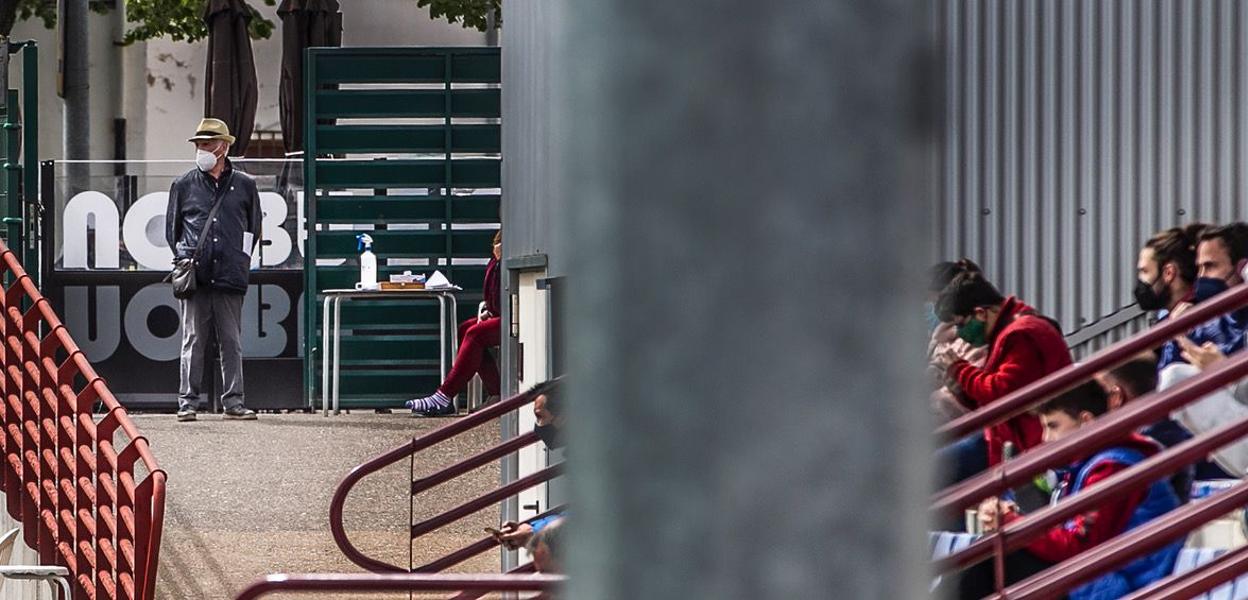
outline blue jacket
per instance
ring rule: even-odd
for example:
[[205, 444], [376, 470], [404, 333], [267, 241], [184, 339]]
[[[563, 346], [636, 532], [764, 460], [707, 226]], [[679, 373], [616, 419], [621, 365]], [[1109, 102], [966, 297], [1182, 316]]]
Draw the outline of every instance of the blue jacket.
[[208, 236], [200, 253], [196, 269], [198, 286], [236, 294], [246, 294], [252, 255], [243, 249], [243, 232], [251, 232], [254, 244], [259, 244], [262, 213], [255, 179], [228, 166], [219, 182], [198, 169], [194, 169], [175, 180], [171, 186], [166, 217], [166, 240], [176, 259], [191, 256], [206, 226], [205, 222], [218, 194], [222, 195], [221, 206], [218, 210], [215, 223], [207, 224]]
[[565, 516], [565, 511], [560, 511], [529, 522], [533, 533], [537, 533], [555, 521]]
[[[1228, 355], [1245, 347], [1245, 335], [1248, 330], [1248, 311], [1237, 311], [1213, 319], [1198, 326], [1186, 335], [1198, 346], [1211, 342], [1218, 346], [1222, 353]], [[1176, 341], [1169, 340], [1161, 347], [1158, 367], [1158, 371], [1173, 363], [1186, 361], [1181, 358], [1181, 349]], [[1168, 311], [1158, 311], [1158, 323], [1168, 317]]]
[[[1139, 558], [1119, 569], [1072, 590], [1068, 596], [1070, 600], [1107, 600], [1116, 599], [1170, 575], [1186, 539], [1180, 538], [1151, 554]], [[1169, 482], [1163, 479], [1153, 483], [1129, 519], [1126, 530], [1131, 530], [1179, 506], [1179, 500]], [[1134, 465], [1144, 460], [1144, 453], [1128, 447], [1114, 447], [1098, 453], [1077, 467], [1076, 475], [1067, 493], [1073, 495], [1081, 491], [1085, 484], [1085, 480], [1094, 467], [1103, 462], [1109, 461], [1129, 466]]]

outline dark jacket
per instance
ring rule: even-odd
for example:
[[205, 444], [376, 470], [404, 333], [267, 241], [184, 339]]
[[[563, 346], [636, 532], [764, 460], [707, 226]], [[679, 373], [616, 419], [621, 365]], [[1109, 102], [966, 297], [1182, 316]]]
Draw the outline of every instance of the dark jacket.
[[[1003, 303], [993, 331], [989, 333], [989, 355], [982, 368], [962, 360], [953, 362], [946, 375], [960, 386], [966, 399], [972, 403], [971, 409], [981, 408], [1043, 377], [1072, 364], [1072, 358], [1061, 332], [1056, 325], [1016, 298], [1010, 296]], [[1020, 450], [1026, 450], [1041, 443], [1041, 427], [1037, 417], [1027, 412], [985, 429], [990, 467], [1001, 462], [1004, 442], [1011, 441]]]
[[[1230, 355], [1244, 348], [1246, 336], [1248, 336], [1248, 311], [1240, 310], [1217, 317], [1198, 326], [1187, 333], [1187, 337], [1198, 346], [1208, 343], [1214, 343], [1223, 354]], [[1182, 350], [1178, 343], [1169, 339], [1161, 348], [1158, 364], [1158, 372], [1171, 364], [1187, 362], [1181, 356]], [[1169, 311], [1163, 310], [1158, 312], [1158, 323], [1169, 317]], [[1193, 303], [1200, 303], [1192, 296]]]
[[198, 286], [233, 293], [246, 294], [251, 258], [243, 248], [243, 232], [250, 232], [253, 236], [253, 244], [259, 244], [262, 213], [255, 180], [250, 176], [234, 169], [229, 163], [219, 182], [206, 173], [194, 169], [175, 180], [171, 187], [166, 217], [166, 239], [176, 258], [190, 257], [194, 252], [209, 213], [219, 192], [223, 195], [222, 202], [200, 254], [196, 269]]

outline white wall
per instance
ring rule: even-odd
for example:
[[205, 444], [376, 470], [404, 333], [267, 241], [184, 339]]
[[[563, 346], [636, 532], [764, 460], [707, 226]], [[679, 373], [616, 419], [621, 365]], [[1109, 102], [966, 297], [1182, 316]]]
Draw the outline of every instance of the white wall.
[[[146, 112], [145, 158], [181, 158], [190, 154], [183, 133], [192, 130], [203, 113], [203, 83], [207, 47], [206, 43], [189, 44], [157, 39], [146, 44], [146, 64], [153, 83], [147, 86]], [[484, 34], [439, 21], [430, 20], [427, 10], [418, 8], [413, 0], [369, 0], [366, 7], [361, 3], [343, 2], [344, 23], [343, 46], [484, 45]], [[259, 88], [256, 129], [280, 130], [278, 101], [281, 57], [281, 23], [270, 38], [253, 42]], [[259, 6], [252, 4], [277, 23], [276, 7]], [[127, 86], [135, 86], [134, 81], [127, 81]]]
[[[113, 119], [123, 115], [127, 120], [127, 150], [129, 159], [186, 158], [189, 154], [185, 140], [202, 115], [206, 41], [192, 44], [164, 39], [122, 47], [115, 44], [126, 30], [120, 12], [103, 15], [92, 14], [89, 29], [90, 60], [91, 158], [113, 159]], [[485, 34], [429, 17], [427, 9], [418, 8], [413, 0], [370, 0], [366, 2], [343, 2], [345, 46], [410, 46], [485, 45]], [[40, 159], [62, 158], [62, 100], [56, 96], [57, 35], [35, 20], [16, 25], [13, 40], [37, 39], [40, 49]], [[271, 38], [253, 42], [259, 88], [256, 129], [280, 130], [278, 107], [278, 81], [280, 76], [281, 32], [275, 9], [252, 0], [252, 5], [278, 24]], [[21, 65], [17, 59], [11, 76], [14, 86], [21, 82]]]
[[[112, 158], [113, 142], [113, 119], [120, 114], [121, 95], [118, 86], [121, 75], [121, 61], [122, 49], [113, 43], [119, 39], [116, 16], [91, 13], [89, 20], [89, 93], [91, 126], [90, 139], [90, 155], [94, 158]], [[57, 159], [63, 156], [62, 140], [63, 102], [57, 95], [57, 37], [55, 31], [44, 28], [41, 21], [26, 21], [16, 24], [11, 38], [15, 41], [36, 40], [39, 46], [40, 62], [39, 153], [41, 159]], [[9, 84], [20, 89], [23, 75], [21, 55], [14, 55]]]

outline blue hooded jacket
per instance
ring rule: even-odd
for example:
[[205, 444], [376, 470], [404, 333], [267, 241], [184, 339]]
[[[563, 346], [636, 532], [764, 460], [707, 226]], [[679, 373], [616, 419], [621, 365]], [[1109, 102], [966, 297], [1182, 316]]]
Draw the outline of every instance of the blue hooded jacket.
[[[1185, 536], [1150, 554], [1139, 558], [1116, 570], [1072, 590], [1068, 596], [1070, 600], [1108, 600], [1117, 599], [1168, 576], [1173, 570], [1176, 561], [1185, 541]], [[1125, 531], [1133, 529], [1178, 507], [1180, 502], [1168, 480], [1162, 479], [1151, 484], [1145, 496], [1131, 515]], [[1084, 487], [1087, 476], [1097, 465], [1107, 461], [1132, 466], [1144, 460], [1146, 456], [1141, 451], [1126, 447], [1114, 447], [1098, 453], [1075, 468], [1073, 483], [1063, 495], [1072, 495], [1080, 492]]]

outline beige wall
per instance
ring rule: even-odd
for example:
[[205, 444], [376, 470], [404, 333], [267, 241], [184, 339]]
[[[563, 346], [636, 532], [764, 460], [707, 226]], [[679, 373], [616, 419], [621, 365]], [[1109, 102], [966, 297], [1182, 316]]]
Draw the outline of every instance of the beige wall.
[[[189, 44], [162, 39], [121, 48], [114, 43], [126, 30], [120, 13], [90, 16], [90, 48], [91, 158], [113, 159], [113, 119], [123, 115], [127, 120], [127, 147], [129, 159], [187, 158], [186, 133], [202, 115], [206, 43]], [[368, 0], [367, 7], [357, 2], [344, 2], [344, 46], [483, 45], [483, 33], [429, 18], [428, 11], [410, 0]], [[40, 47], [40, 159], [53, 159], [62, 157], [62, 102], [56, 95], [56, 34], [36, 22], [22, 22], [14, 30], [13, 40], [36, 39]], [[256, 129], [280, 129], [278, 106], [278, 83], [281, 54], [279, 25], [270, 39], [253, 42], [259, 88]], [[251, 3], [277, 23], [276, 8]], [[13, 82], [21, 82], [20, 61], [14, 61]]]
[[[116, 15], [100, 15], [91, 13], [89, 25], [89, 87], [91, 130], [91, 157], [112, 158], [113, 138], [113, 119], [120, 114], [121, 90], [117, 85], [121, 75], [121, 49], [114, 45], [118, 23]], [[14, 41], [36, 40], [39, 46], [40, 60], [39, 154], [41, 159], [54, 159], [62, 157], [62, 100], [56, 95], [57, 69], [56, 31], [44, 28], [40, 21], [27, 21], [16, 24], [12, 37]], [[20, 88], [22, 80], [22, 62], [19, 54], [13, 62], [10, 84]]]

